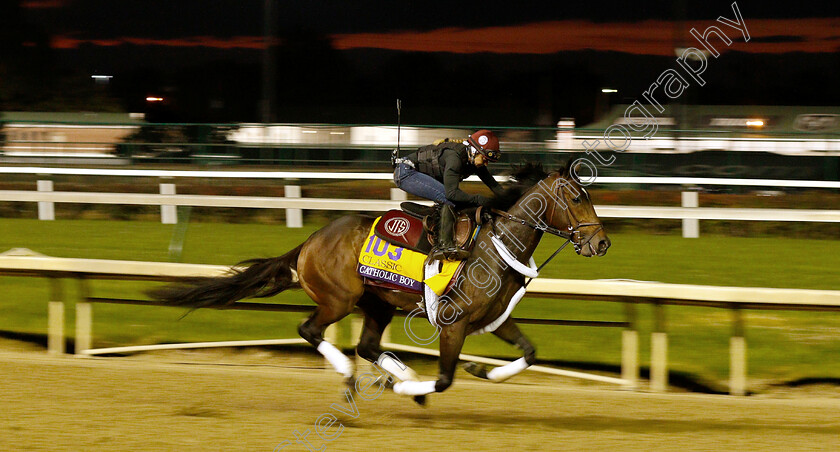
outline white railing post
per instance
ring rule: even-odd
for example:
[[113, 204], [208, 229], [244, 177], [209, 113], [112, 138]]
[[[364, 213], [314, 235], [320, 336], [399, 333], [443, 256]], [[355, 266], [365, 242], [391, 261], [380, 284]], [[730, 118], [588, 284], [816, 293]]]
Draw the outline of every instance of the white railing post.
[[[54, 207], [54, 203], [46, 201], [38, 201], [38, 220], [55, 220]], [[37, 180], [37, 191], [42, 192], [53, 192], [53, 180]]]
[[555, 143], [550, 143], [549, 146], [557, 150], [569, 150], [574, 149], [574, 136], [575, 118], [562, 118], [557, 124], [556, 139]]
[[[294, 208], [286, 208], [286, 219], [287, 227], [292, 228], [300, 228], [303, 226], [302, 221], [302, 210]], [[294, 185], [286, 185], [284, 188], [284, 196], [287, 198], [301, 198], [301, 187]]]
[[636, 308], [634, 303], [625, 303], [625, 316], [629, 326], [622, 331], [622, 356], [621, 371], [622, 379], [626, 381], [624, 388], [632, 390], [638, 388], [639, 369], [638, 356], [639, 350], [638, 333], [636, 323]]
[[[161, 205], [161, 220], [162, 224], [177, 224], [177, 210], [175, 205]], [[176, 188], [174, 183], [160, 183], [160, 194], [165, 195], [172, 195], [176, 194]]]
[[667, 355], [668, 342], [665, 330], [665, 314], [663, 305], [658, 303], [653, 305], [654, 313], [654, 330], [651, 336], [651, 354], [650, 377], [650, 387], [653, 392], [666, 392], [668, 384]]
[[[684, 238], [699, 238], [699, 219], [682, 218], [682, 234]], [[682, 201], [681, 203], [682, 207], [699, 207], [699, 196], [697, 191], [683, 191], [681, 194]]]
[[747, 365], [746, 356], [746, 343], [744, 335], [744, 326], [743, 315], [740, 308], [732, 309], [733, 317], [733, 330], [730, 339], [730, 378], [729, 383], [731, 395], [737, 395], [742, 396], [747, 394], [746, 384]]
[[48, 303], [48, 352], [51, 354], [56, 354], [60, 355], [65, 353], [64, 322], [65, 322], [64, 307], [64, 303], [62, 299], [62, 288], [60, 279], [53, 277], [50, 280], [50, 300]]
[[81, 278], [79, 281], [79, 287], [80, 295], [79, 300], [76, 304], [76, 319], [75, 354], [84, 357], [83, 352], [92, 348], [92, 305], [88, 300], [89, 292], [87, 279]]

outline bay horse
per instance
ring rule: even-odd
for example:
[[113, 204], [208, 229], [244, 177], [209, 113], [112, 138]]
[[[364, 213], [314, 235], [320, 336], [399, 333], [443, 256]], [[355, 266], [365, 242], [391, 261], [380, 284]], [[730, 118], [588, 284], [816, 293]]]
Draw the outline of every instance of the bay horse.
[[[440, 341], [439, 375], [436, 381], [419, 381], [414, 371], [385, 357], [380, 348], [381, 335], [398, 308], [414, 312], [422, 299], [419, 295], [365, 284], [363, 277], [357, 273], [358, 256], [376, 217], [358, 214], [338, 218], [312, 234], [305, 242], [280, 257], [247, 260], [233, 267], [227, 276], [191, 280], [185, 284], [166, 286], [149, 292], [152, 297], [168, 304], [196, 308], [226, 306], [244, 298], [272, 296], [288, 289], [301, 288], [318, 306], [298, 328], [299, 335], [316, 348], [352, 386], [354, 378], [354, 367], [346, 356], [322, 337], [327, 326], [344, 318], [358, 306], [364, 314], [364, 325], [357, 348], [358, 355], [379, 366], [401, 380], [392, 386], [395, 393], [414, 396], [422, 404], [426, 394], [444, 391], [452, 384], [459, 356], [466, 337], [472, 333], [488, 331], [522, 350], [523, 357], [507, 365], [489, 370], [472, 362], [464, 367], [476, 376], [498, 382], [508, 379], [536, 362], [535, 348], [509, 316], [508, 304], [518, 302], [524, 292], [526, 274], [535, 270], [532, 255], [546, 232], [558, 235], [573, 243], [578, 254], [587, 257], [605, 255], [610, 242], [573, 165], [569, 164], [549, 174], [539, 165], [526, 164], [513, 174], [514, 183], [508, 185], [504, 195], [495, 198], [492, 218], [481, 227], [471, 254], [450, 291], [437, 303], [437, 324]], [[530, 269], [523, 264], [530, 261]]]

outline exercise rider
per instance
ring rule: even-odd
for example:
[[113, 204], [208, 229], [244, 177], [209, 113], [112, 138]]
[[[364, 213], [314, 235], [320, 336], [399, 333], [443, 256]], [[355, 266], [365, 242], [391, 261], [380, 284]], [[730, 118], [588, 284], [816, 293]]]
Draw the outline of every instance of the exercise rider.
[[434, 201], [440, 212], [440, 224], [436, 246], [432, 253], [432, 258], [439, 259], [464, 260], [470, 253], [455, 246], [453, 240], [455, 221], [455, 207], [486, 205], [489, 199], [481, 195], [467, 193], [459, 189], [460, 181], [475, 173], [494, 193], [499, 193], [503, 190], [487, 169], [487, 163], [498, 161], [500, 156], [499, 141], [495, 134], [488, 130], [479, 130], [463, 140], [444, 139], [420, 148], [415, 152], [403, 158], [395, 159], [394, 181], [399, 188], [414, 195]]

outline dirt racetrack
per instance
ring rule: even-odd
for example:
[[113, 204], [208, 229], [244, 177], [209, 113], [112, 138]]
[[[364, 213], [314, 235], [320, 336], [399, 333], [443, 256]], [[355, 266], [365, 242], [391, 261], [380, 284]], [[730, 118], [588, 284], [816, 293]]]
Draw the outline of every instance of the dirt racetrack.
[[[368, 450], [436, 451], [441, 450], [787, 450], [840, 450], [840, 398], [803, 396], [791, 397], [767, 396], [743, 398], [682, 393], [660, 394], [622, 391], [610, 386], [590, 386], [558, 378], [522, 376], [502, 385], [480, 382], [459, 371], [457, 383], [444, 394], [431, 394], [428, 407], [419, 407], [409, 400], [387, 391], [373, 401], [354, 397], [358, 414], [355, 419], [330, 407], [333, 402], [352, 410], [343, 395], [339, 377], [318, 368], [323, 363], [309, 356], [294, 355], [282, 362], [264, 352], [236, 353], [213, 352], [91, 359], [47, 356], [42, 350], [27, 346], [6, 347], [0, 342], [0, 451], [272, 451], [285, 439], [293, 442], [283, 450], [306, 450], [303, 444], [295, 444], [294, 431], [310, 430], [311, 450]], [[339, 436], [327, 444], [314, 433], [313, 424], [324, 413], [336, 414], [344, 429]], [[337, 423], [328, 432], [336, 433]]]

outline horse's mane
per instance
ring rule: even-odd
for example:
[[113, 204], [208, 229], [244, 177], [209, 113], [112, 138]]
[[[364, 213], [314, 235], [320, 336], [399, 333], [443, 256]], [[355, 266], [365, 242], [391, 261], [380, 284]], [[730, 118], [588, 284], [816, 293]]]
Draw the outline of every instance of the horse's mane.
[[505, 185], [504, 193], [497, 195], [492, 198], [490, 207], [503, 210], [506, 210], [513, 206], [528, 190], [541, 180], [545, 179], [549, 174], [543, 167], [541, 163], [527, 163], [520, 166], [512, 166], [513, 172], [510, 174], [511, 182]]

